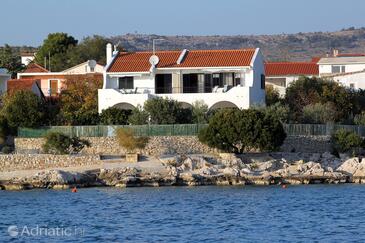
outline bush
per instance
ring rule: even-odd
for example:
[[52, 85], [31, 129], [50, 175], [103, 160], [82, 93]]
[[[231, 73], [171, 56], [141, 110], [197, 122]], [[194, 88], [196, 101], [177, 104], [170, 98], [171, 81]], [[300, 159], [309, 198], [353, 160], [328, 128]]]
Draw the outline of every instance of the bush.
[[281, 101], [280, 95], [278, 91], [271, 85], [267, 85], [265, 88], [266, 100], [266, 105], [269, 106], [273, 105]]
[[209, 146], [228, 152], [241, 153], [255, 149], [258, 149], [262, 151], [270, 151], [277, 150], [282, 144], [286, 137], [284, 129], [280, 121], [275, 117], [258, 110], [251, 109], [249, 110], [227, 109], [221, 109], [210, 119], [208, 127], [202, 130], [199, 135], [199, 140]]
[[119, 145], [127, 150], [128, 153], [134, 153], [137, 149], [141, 150], [145, 148], [148, 142], [148, 137], [136, 137], [133, 130], [124, 128], [120, 128], [116, 130], [116, 135]]
[[280, 103], [276, 103], [272, 105], [266, 107], [262, 107], [256, 108], [259, 110], [269, 115], [274, 117], [283, 123], [288, 123], [290, 119], [290, 111], [289, 107], [285, 105], [281, 105]]
[[85, 146], [89, 147], [90, 145], [89, 141], [75, 137], [71, 138], [68, 136], [61, 133], [56, 132], [52, 132], [47, 134], [45, 138], [46, 140], [45, 144], [43, 146], [43, 150], [45, 153], [58, 154], [64, 154], [79, 153]]
[[356, 125], [365, 126], [365, 112], [360, 113], [362, 114], [357, 114], [354, 118], [354, 122]]
[[33, 128], [41, 126], [43, 122], [44, 114], [43, 104], [40, 98], [36, 95], [30, 91], [21, 90], [11, 94], [7, 94], [3, 101], [2, 115], [6, 120], [13, 133], [16, 133], [16, 129], [19, 127]]
[[183, 109], [180, 103], [174, 100], [170, 99], [160, 98], [161, 97], [152, 99], [146, 101], [144, 105], [144, 109], [149, 115], [151, 120], [150, 120], [152, 124], [178, 124], [191, 123], [191, 111], [188, 109]]
[[343, 129], [340, 129], [333, 134], [331, 139], [331, 143], [333, 147], [335, 153], [349, 153], [354, 156], [358, 154], [360, 150], [364, 145], [364, 140], [354, 132]]
[[208, 123], [208, 106], [202, 101], [197, 101], [193, 103], [192, 112], [192, 122], [195, 124], [204, 124]]
[[143, 125], [148, 124], [148, 122], [149, 114], [145, 111], [143, 110], [141, 106], [138, 106], [132, 110], [131, 114], [128, 119], [129, 124], [134, 125]]
[[303, 116], [302, 120], [304, 123], [313, 124], [324, 124], [330, 122], [334, 122], [336, 119], [336, 113], [337, 113], [336, 109], [333, 105], [332, 103], [320, 104], [322, 103], [317, 103], [312, 105], [308, 105], [303, 108], [303, 112], [302, 116]]
[[102, 112], [100, 116], [100, 124], [105, 125], [127, 125], [128, 123], [128, 118], [132, 112], [131, 110], [124, 110], [116, 108], [109, 108], [107, 109], [102, 111]]

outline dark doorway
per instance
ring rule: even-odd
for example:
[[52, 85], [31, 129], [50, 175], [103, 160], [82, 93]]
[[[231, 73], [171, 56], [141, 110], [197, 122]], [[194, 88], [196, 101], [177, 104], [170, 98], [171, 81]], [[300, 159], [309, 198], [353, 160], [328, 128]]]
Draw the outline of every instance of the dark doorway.
[[198, 93], [198, 74], [184, 74], [183, 77], [183, 93]]
[[172, 93], [172, 74], [157, 74], [155, 78], [155, 93], [158, 94], [163, 94]]

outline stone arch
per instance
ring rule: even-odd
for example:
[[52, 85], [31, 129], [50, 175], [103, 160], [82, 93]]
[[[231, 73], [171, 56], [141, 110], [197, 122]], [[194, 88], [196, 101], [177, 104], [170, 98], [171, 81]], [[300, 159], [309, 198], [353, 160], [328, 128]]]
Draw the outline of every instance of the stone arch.
[[132, 110], [136, 107], [134, 106], [133, 105], [129, 103], [123, 102], [124, 103], [119, 103], [114, 105], [113, 108], [116, 108], [124, 110]]
[[181, 108], [186, 109], [192, 109], [193, 108], [192, 104], [185, 102], [179, 102], [179, 103], [181, 107]]
[[210, 107], [210, 110], [213, 110], [223, 108], [237, 108], [239, 107], [235, 104], [231, 102], [227, 101], [221, 101], [216, 103]]

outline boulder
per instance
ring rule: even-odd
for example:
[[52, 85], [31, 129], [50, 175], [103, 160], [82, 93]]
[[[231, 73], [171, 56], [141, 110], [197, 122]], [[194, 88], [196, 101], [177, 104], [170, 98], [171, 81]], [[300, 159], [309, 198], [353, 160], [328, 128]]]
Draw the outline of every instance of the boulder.
[[352, 158], [347, 160], [343, 163], [337, 169], [337, 171], [352, 175], [355, 174], [356, 170], [357, 170], [360, 163], [359, 159], [357, 158]]

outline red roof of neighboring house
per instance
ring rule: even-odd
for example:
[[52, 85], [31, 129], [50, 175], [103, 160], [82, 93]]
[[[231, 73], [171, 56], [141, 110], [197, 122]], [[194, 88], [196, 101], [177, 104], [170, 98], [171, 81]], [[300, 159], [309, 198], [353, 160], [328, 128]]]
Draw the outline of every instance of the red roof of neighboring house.
[[321, 57], [312, 57], [311, 62], [316, 63], [318, 63], [320, 61]]
[[301, 75], [319, 75], [319, 66], [314, 62], [273, 62], [269, 63], [265, 63], [265, 70], [266, 76], [280, 76]]
[[[225, 67], [250, 66], [250, 65], [255, 53], [255, 49], [242, 49], [240, 50], [196, 50], [188, 51], [181, 64], [177, 64], [177, 62], [182, 52], [183, 51], [161, 51], [156, 53], [160, 60], [156, 68], [178, 68], [201, 67]], [[148, 59], [152, 56], [152, 52], [141, 52], [129, 53], [123, 52], [118, 54], [114, 61], [108, 69], [109, 72], [147, 72], [150, 70], [151, 66]]]
[[19, 90], [32, 90], [32, 88], [34, 84], [36, 81], [35, 79], [13, 79], [7, 81], [7, 88], [8, 92], [12, 93]]
[[361, 57], [365, 56], [365, 53], [345, 53], [341, 54], [338, 54], [337, 57]]
[[49, 72], [48, 70], [39, 65], [35, 63], [30, 63], [27, 67], [25, 71], [22, 73], [45, 73]]

